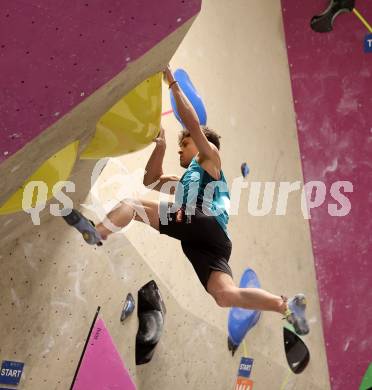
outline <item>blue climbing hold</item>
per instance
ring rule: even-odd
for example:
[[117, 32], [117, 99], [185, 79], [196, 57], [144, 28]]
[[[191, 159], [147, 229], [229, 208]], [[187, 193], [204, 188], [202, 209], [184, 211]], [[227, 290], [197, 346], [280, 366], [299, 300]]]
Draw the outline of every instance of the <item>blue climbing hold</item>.
[[[229, 312], [228, 321], [228, 347], [234, 356], [234, 354], [245, 337], [248, 331], [254, 327], [260, 318], [261, 312], [259, 311], [240, 308], [236, 307], [232, 307]], [[260, 288], [261, 286], [256, 273], [251, 269], [247, 267], [241, 278], [239, 287], [244, 288]]]
[[242, 175], [244, 178], [249, 174], [250, 170], [250, 169], [247, 163], [245, 162], [244, 161], [241, 165], [241, 171]]
[[[207, 116], [205, 106], [202, 99], [198, 93], [186, 71], [182, 69], [177, 69], [174, 73], [174, 77], [178, 82], [180, 88], [191, 104], [196, 112], [199, 119], [200, 125], [205, 126], [207, 122]], [[177, 119], [183, 127], [185, 127], [178, 113], [176, 103], [172, 92], [170, 89], [170, 96], [172, 108], [175, 115]]]
[[120, 321], [122, 322], [132, 314], [135, 308], [135, 302], [134, 298], [131, 293], [128, 293], [122, 310]]

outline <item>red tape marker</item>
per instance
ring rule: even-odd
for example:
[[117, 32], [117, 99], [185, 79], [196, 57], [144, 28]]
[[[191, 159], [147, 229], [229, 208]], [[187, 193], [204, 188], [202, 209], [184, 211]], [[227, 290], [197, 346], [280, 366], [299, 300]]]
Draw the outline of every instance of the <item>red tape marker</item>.
[[164, 116], [168, 115], [174, 112], [172, 111], [174, 110], [171, 110], [164, 112], [160, 115]]

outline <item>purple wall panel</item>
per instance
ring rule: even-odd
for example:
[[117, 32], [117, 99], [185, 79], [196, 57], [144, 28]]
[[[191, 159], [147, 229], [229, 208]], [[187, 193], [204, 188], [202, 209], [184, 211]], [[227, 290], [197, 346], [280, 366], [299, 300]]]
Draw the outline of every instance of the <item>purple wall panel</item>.
[[[365, 370], [372, 359], [372, 260], [372, 73], [372, 55], [363, 52], [363, 39], [368, 32], [353, 13], [342, 14], [336, 19], [333, 32], [324, 34], [314, 33], [309, 26], [311, 18], [325, 9], [329, 1], [318, 0], [308, 1], [282, 0], [284, 21], [302, 162], [305, 182], [318, 179], [326, 184], [328, 192], [332, 183], [339, 180], [345, 180], [353, 183], [354, 192], [347, 195], [351, 202], [351, 211], [346, 217], [332, 217], [328, 214], [327, 203], [337, 203], [328, 194], [324, 206], [312, 210], [311, 230], [329, 369], [333, 389], [357, 389]], [[357, 2], [359, 11], [372, 22], [372, 1]]]
[[0, 162], [12, 155], [62, 116], [125, 68], [127, 64], [144, 54], [187, 20], [199, 12], [202, 0], [164, 0], [160, 2], [144, 0], [83, 0], [66, 1], [35, 0], [25, 1], [3, 0], [1, 4], [0, 17], [0, 116], [1, 126], [0, 149]]

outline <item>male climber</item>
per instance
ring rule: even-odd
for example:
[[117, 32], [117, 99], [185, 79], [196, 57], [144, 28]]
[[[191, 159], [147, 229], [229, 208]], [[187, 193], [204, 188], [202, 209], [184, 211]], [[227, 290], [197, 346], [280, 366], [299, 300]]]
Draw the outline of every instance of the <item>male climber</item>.
[[179, 142], [180, 165], [187, 170], [181, 178], [163, 173], [162, 166], [166, 148], [164, 129], [162, 129], [155, 141], [156, 145], [146, 167], [143, 183], [158, 191], [175, 193], [175, 203], [153, 201], [142, 199], [124, 199], [109, 213], [105, 219], [94, 228], [92, 223], [75, 210], [66, 220], [70, 217], [69, 223], [74, 225], [81, 232], [90, 231], [93, 236], [92, 244], [99, 244], [115, 231], [128, 225], [132, 219], [149, 224], [161, 233], [179, 240], [183, 251], [191, 263], [202, 285], [221, 307], [239, 307], [254, 310], [277, 312], [284, 316], [294, 327], [296, 332], [301, 335], [307, 334], [309, 329], [305, 315], [306, 302], [303, 294], [298, 294], [289, 300], [283, 296], [274, 295], [262, 289], [254, 288], [240, 288], [235, 285], [230, 267], [228, 263], [232, 248], [232, 243], [227, 233], [229, 194], [225, 178], [221, 168], [221, 161], [219, 153], [220, 145], [219, 136], [212, 130], [206, 127], [201, 127], [195, 111], [183, 94], [169, 67], [163, 72], [175, 99], [179, 115], [182, 120], [184, 128], [180, 135]]

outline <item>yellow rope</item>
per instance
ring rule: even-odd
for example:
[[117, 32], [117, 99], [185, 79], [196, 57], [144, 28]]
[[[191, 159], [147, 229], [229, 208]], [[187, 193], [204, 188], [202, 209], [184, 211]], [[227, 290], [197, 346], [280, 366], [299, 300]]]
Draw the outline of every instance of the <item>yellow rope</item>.
[[283, 381], [281, 386], [280, 389], [280, 390], [284, 390], [288, 382], [290, 375], [291, 372], [289, 368], [288, 369], [287, 374]]
[[368, 29], [371, 34], [372, 32], [372, 28], [366, 20], [359, 12], [355, 7], [353, 10], [354, 13], [366, 27]]

